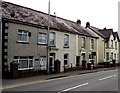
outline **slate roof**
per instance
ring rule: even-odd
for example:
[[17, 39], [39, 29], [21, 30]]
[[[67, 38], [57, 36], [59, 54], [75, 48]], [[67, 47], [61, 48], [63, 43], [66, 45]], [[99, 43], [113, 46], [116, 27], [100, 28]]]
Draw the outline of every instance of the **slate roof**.
[[97, 34], [104, 38], [106, 37], [101, 33], [100, 34], [99, 30], [103, 30], [98, 28], [91, 26], [88, 27]]
[[50, 28], [56, 29], [62, 31], [66, 31], [71, 33], [75, 33], [88, 36], [92, 37], [96, 37], [95, 35], [91, 33], [86, 29], [83, 27], [79, 25], [75, 22], [65, 19], [51, 15], [50, 16], [50, 21], [48, 22], [48, 14], [32, 9], [18, 5], [11, 3], [3, 1], [2, 4], [2, 18], [4, 18], [10, 20], [20, 21], [21, 22], [28, 23], [41, 26], [46, 27], [47, 27], [49, 22], [50, 26]]
[[110, 35], [113, 33], [113, 29], [104, 29], [102, 30], [98, 30], [103, 36], [104, 34], [105, 39], [109, 39]]
[[115, 40], [117, 38], [120, 42], [120, 39], [117, 32], [113, 32], [113, 29], [105, 29], [107, 28], [101, 29], [91, 26], [87, 27], [89, 28], [96, 33], [105, 39], [109, 39], [110, 35], [113, 34]]
[[119, 41], [120, 43], [120, 39], [118, 33], [119, 32], [113, 32], [114, 38], [115, 40], [117, 38]]

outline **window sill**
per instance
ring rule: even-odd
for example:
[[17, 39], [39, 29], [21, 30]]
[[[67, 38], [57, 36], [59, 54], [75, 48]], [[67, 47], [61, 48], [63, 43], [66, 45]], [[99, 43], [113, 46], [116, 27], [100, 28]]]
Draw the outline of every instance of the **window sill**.
[[17, 69], [20, 71], [25, 71], [34, 70], [34, 68], [29, 68], [31, 69], [27, 68], [25, 69]]
[[15, 43], [27, 44], [29, 44], [29, 42], [22, 42], [18, 41]]
[[80, 47], [83, 49], [85, 49], [85, 47]]
[[62, 48], [69, 48], [69, 46], [65, 46]]
[[56, 47], [56, 45], [50, 45], [50, 47]]
[[37, 43], [37, 45], [46, 45], [48, 44]]
[[90, 49], [91, 51], [95, 49]]

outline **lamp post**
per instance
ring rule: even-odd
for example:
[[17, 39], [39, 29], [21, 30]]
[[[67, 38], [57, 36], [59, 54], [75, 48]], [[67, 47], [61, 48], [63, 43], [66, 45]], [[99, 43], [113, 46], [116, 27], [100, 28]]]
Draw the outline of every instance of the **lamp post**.
[[49, 0], [48, 5], [48, 25], [47, 38], [47, 73], [49, 73], [49, 54], [50, 48], [49, 45], [50, 47], [49, 40], [49, 36], [50, 24], [50, 0]]

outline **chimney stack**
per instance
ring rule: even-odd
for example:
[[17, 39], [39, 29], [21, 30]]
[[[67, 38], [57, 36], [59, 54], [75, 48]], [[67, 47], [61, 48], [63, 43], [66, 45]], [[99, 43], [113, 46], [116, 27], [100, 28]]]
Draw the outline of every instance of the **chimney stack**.
[[90, 26], [90, 23], [88, 21], [86, 24], [86, 28]]
[[79, 19], [75, 22], [79, 25], [81, 25], [81, 20]]

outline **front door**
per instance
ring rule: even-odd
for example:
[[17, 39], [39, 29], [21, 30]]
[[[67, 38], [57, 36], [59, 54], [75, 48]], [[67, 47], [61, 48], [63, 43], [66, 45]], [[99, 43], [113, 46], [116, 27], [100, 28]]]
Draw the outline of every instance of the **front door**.
[[49, 61], [49, 72], [52, 73], [54, 72], [54, 57], [52, 56], [50, 56]]
[[47, 62], [46, 57], [40, 57], [40, 70], [47, 70]]

